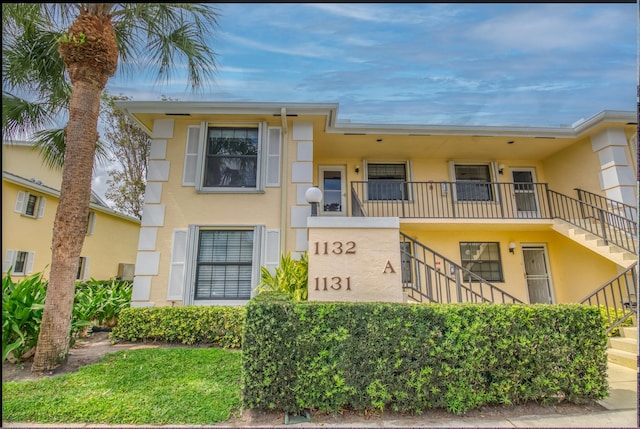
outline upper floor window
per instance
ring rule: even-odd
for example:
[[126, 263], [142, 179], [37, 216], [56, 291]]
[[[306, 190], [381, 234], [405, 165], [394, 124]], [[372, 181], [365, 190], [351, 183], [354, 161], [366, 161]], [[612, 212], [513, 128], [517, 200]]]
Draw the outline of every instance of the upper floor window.
[[406, 179], [407, 177], [406, 164], [402, 163], [367, 163], [368, 200], [408, 200]]
[[191, 125], [187, 128], [182, 186], [194, 186], [198, 192], [252, 192], [261, 191], [266, 187], [280, 187], [281, 176], [282, 131], [280, 127], [269, 126], [265, 123], [208, 124], [204, 121], [199, 125]]
[[258, 156], [259, 146], [259, 127], [210, 127], [208, 131], [206, 143], [206, 154], [203, 187], [208, 188], [255, 188], [257, 183]]
[[456, 197], [457, 201], [493, 201], [494, 197], [491, 181], [490, 166], [486, 164], [473, 165], [457, 164], [454, 167]]
[[44, 215], [45, 203], [46, 201], [44, 197], [33, 194], [27, 192], [19, 191], [17, 197], [15, 206], [14, 211], [26, 216], [30, 217], [39, 218]]

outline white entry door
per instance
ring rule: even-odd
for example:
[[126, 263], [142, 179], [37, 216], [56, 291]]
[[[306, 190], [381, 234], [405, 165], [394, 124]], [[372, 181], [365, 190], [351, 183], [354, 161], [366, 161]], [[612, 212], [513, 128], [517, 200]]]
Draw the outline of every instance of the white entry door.
[[536, 182], [534, 169], [530, 168], [525, 168], [517, 169], [515, 168], [511, 170], [514, 184], [514, 195], [517, 217], [522, 218], [539, 218], [540, 216], [537, 191], [535, 183]]
[[545, 246], [522, 246], [522, 252], [524, 261], [525, 275], [528, 289], [529, 303], [538, 303], [549, 304], [553, 303], [553, 299], [548, 261], [546, 250]]
[[345, 166], [319, 166], [320, 189], [323, 191], [323, 200], [320, 204], [320, 215], [335, 215], [342, 216], [346, 215], [346, 193], [345, 176], [346, 170]]

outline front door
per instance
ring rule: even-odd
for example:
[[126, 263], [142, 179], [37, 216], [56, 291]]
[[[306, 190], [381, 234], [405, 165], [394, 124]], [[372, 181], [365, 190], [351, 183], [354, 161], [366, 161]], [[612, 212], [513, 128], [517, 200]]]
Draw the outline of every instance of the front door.
[[344, 216], [346, 213], [346, 199], [345, 176], [346, 170], [344, 166], [319, 166], [320, 188], [323, 193], [323, 200], [320, 204], [320, 215], [339, 215]]
[[534, 170], [530, 168], [525, 169], [512, 169], [512, 176], [514, 184], [514, 193], [516, 213], [518, 218], [539, 218], [540, 216], [534, 174]]
[[548, 260], [545, 246], [523, 246], [522, 250], [524, 262], [525, 274], [528, 289], [529, 303], [536, 303], [551, 304], [553, 301], [549, 271]]

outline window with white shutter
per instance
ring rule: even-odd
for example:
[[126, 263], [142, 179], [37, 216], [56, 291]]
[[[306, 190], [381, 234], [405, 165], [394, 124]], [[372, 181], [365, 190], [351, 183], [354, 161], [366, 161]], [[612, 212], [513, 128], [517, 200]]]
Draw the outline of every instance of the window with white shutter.
[[14, 211], [28, 217], [39, 218], [43, 217], [46, 201], [44, 197], [35, 195], [27, 192], [19, 191], [17, 195], [16, 203], [14, 207]]
[[24, 275], [32, 273], [35, 257], [35, 252], [15, 250], [7, 250], [3, 264], [3, 273], [8, 272], [10, 268], [12, 275]]

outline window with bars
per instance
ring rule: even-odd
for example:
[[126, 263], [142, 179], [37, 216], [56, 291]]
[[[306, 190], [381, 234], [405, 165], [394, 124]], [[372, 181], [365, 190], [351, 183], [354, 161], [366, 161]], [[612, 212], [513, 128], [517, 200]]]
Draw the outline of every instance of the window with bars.
[[258, 160], [259, 127], [212, 127], [207, 130], [205, 170], [203, 186], [214, 188], [255, 188], [256, 184]]
[[493, 191], [491, 181], [491, 177], [489, 165], [454, 165], [455, 172], [456, 192], [457, 201], [493, 201]]
[[368, 200], [408, 200], [406, 181], [407, 177], [405, 164], [379, 164], [367, 163]]
[[251, 286], [254, 230], [200, 230], [198, 241], [194, 300], [246, 299], [251, 299]]
[[[478, 276], [488, 281], [500, 282], [504, 281], [501, 263], [499, 243], [495, 242], [460, 242], [460, 251], [462, 266]], [[465, 281], [473, 281], [472, 276], [466, 275]]]

